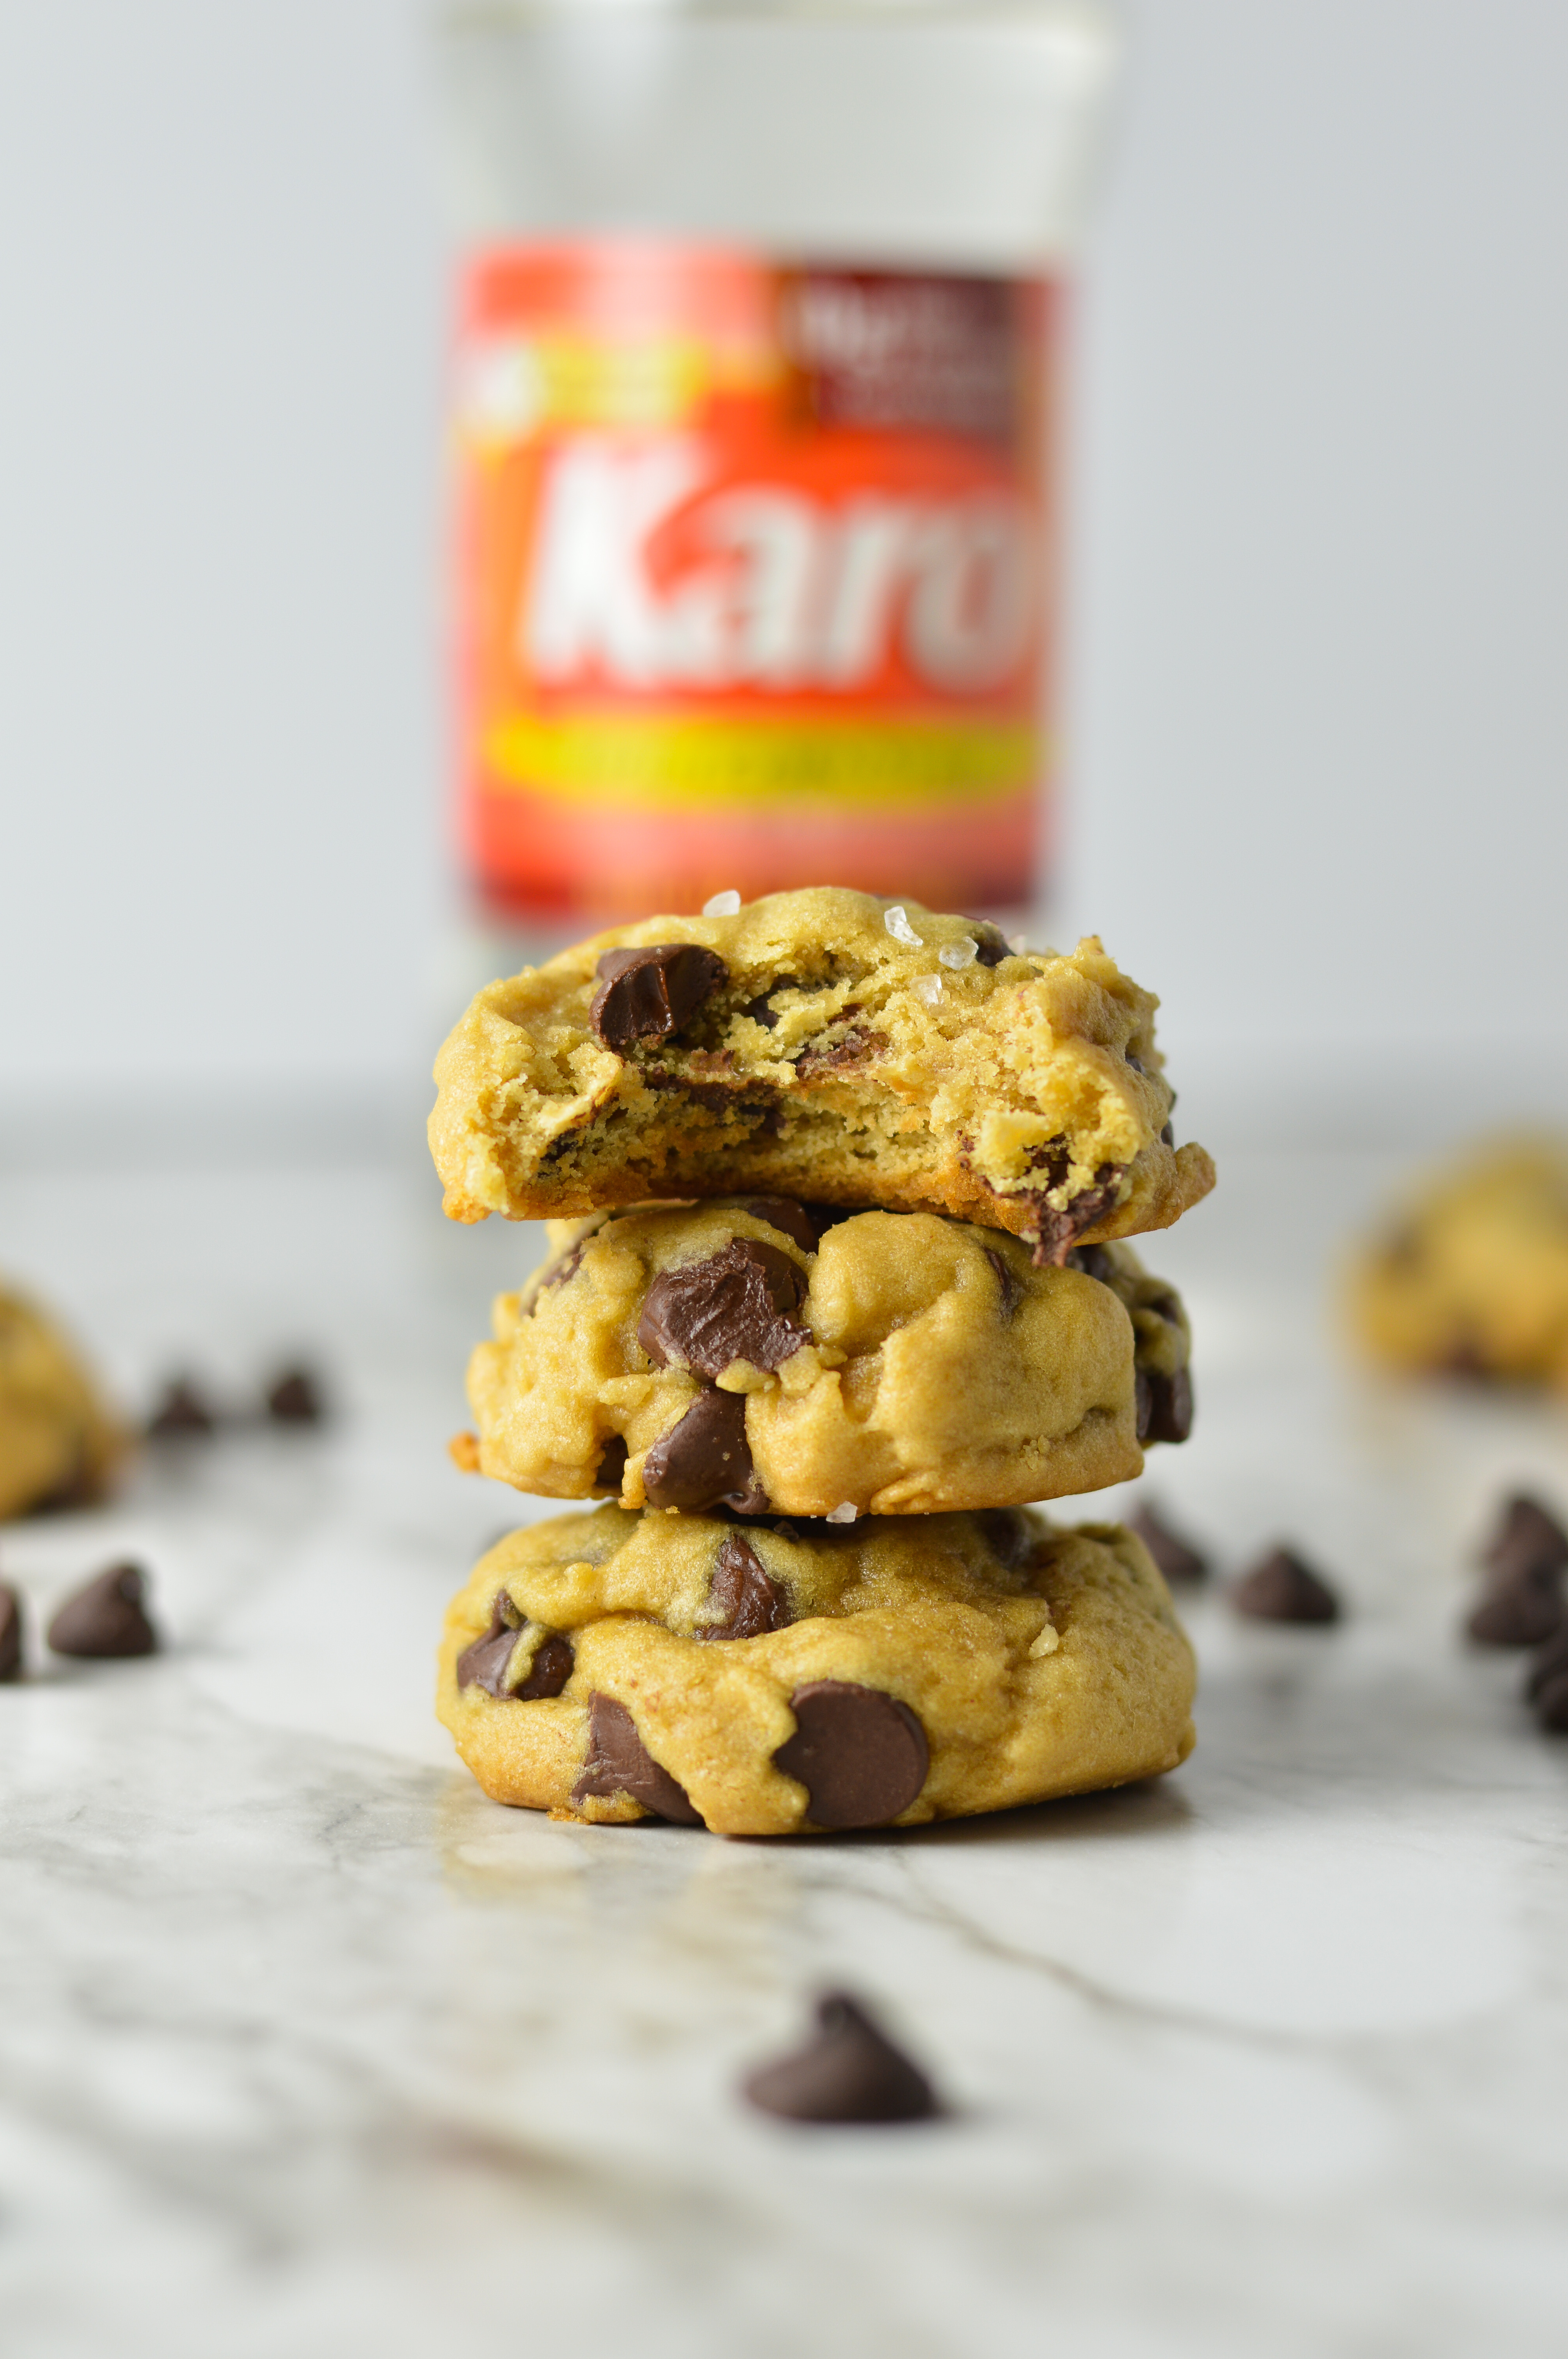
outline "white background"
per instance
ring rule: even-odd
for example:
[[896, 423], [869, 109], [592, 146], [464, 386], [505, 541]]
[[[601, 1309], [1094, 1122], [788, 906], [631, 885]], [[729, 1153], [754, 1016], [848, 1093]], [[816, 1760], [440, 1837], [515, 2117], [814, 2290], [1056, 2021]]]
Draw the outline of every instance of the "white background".
[[[1080, 310], [1072, 748], [1058, 933], [1088, 923], [1166, 1000], [1165, 1034], [1193, 1088], [1273, 1103], [1285, 1073], [1344, 1074], [1345, 1106], [1421, 1084], [1460, 1110], [1508, 1097], [1535, 1057], [1552, 1087], [1568, 1059], [1563, 916], [1568, 862], [1568, 669], [1563, 659], [1568, 530], [1567, 9], [1546, 0], [1145, 0]], [[443, 1022], [439, 428], [443, 277], [424, 9], [395, 0], [0, 0], [0, 1121], [61, 1098], [81, 1108], [296, 1096], [362, 1110], [409, 1098]]]

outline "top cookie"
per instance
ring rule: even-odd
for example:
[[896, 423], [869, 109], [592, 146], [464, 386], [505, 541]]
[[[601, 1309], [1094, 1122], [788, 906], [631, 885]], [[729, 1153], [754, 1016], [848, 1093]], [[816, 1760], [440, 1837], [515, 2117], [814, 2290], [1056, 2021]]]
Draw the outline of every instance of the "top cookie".
[[1170, 1091], [1153, 1036], [1154, 998], [1123, 975], [1093, 937], [1070, 954], [1012, 951], [993, 927], [831, 886], [768, 897], [728, 917], [658, 917], [603, 934], [481, 993], [438, 1055], [429, 1138], [450, 1217], [568, 1218], [616, 1205], [758, 1190], [826, 1203], [935, 1211], [1025, 1237], [1039, 1262], [1061, 1265], [1075, 1243], [1109, 1240], [1170, 1225], [1213, 1187], [1213, 1166], [1202, 1147], [1173, 1144]]

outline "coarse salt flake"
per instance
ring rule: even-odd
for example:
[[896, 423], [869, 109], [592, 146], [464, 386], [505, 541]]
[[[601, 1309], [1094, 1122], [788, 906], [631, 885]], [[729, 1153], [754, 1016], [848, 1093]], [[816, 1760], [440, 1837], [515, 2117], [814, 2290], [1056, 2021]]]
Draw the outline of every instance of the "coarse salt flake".
[[915, 995], [928, 1006], [935, 1008], [941, 1001], [943, 990], [942, 977], [937, 974], [925, 974], [914, 978], [912, 987]]
[[858, 1509], [853, 1502], [844, 1502], [829, 1512], [824, 1520], [829, 1523], [842, 1525], [853, 1524], [858, 1518]]
[[976, 938], [966, 936], [961, 940], [943, 947], [938, 953], [939, 962], [943, 966], [955, 971], [963, 970], [975, 962], [979, 954], [979, 946]]
[[911, 925], [903, 905], [893, 905], [884, 911], [884, 928], [889, 935], [905, 946], [919, 948], [923, 946], [921, 938]]
[[741, 897], [738, 890], [731, 889], [719, 892], [709, 898], [703, 906], [702, 914], [706, 917], [713, 918], [732, 916], [738, 913], [741, 906]]

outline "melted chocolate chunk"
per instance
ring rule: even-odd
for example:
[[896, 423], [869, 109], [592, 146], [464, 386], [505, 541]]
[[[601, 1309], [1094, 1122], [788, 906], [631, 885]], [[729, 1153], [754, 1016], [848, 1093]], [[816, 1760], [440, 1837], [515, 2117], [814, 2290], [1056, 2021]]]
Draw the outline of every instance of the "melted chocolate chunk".
[[806, 1081], [821, 1075], [856, 1070], [890, 1045], [886, 1034], [851, 1027], [838, 1042], [820, 1048], [809, 1045], [803, 1049], [794, 1064], [796, 1080]]
[[589, 1753], [569, 1797], [575, 1804], [590, 1796], [608, 1798], [625, 1792], [654, 1816], [679, 1824], [702, 1826], [705, 1822], [678, 1782], [650, 1756], [639, 1735], [633, 1715], [624, 1705], [597, 1691], [589, 1698]]
[[1194, 1411], [1194, 1397], [1190, 1372], [1184, 1367], [1169, 1376], [1139, 1369], [1135, 1375], [1137, 1437], [1141, 1444], [1185, 1442], [1191, 1433]]
[[1254, 1618], [1301, 1624], [1328, 1624], [1339, 1619], [1341, 1609], [1336, 1594], [1297, 1554], [1282, 1546], [1266, 1556], [1233, 1587], [1229, 1600], [1237, 1611]]
[[1568, 1560], [1568, 1537], [1556, 1518], [1535, 1499], [1521, 1494], [1510, 1498], [1484, 1555], [1485, 1577], [1482, 1595], [1467, 1620], [1467, 1633], [1476, 1643], [1504, 1647], [1536, 1647], [1552, 1636], [1564, 1619], [1563, 1571]]
[[678, 1033], [729, 974], [726, 963], [716, 952], [697, 945], [678, 943], [606, 951], [596, 963], [600, 984], [589, 1006], [589, 1022], [603, 1045], [621, 1054], [639, 1040], [663, 1041]]
[[708, 1606], [718, 1609], [719, 1618], [695, 1626], [693, 1636], [701, 1642], [748, 1638], [787, 1627], [793, 1619], [784, 1593], [769, 1576], [750, 1544], [738, 1534], [730, 1534], [722, 1543], [709, 1591]]
[[192, 1379], [178, 1375], [167, 1383], [145, 1430], [149, 1438], [157, 1440], [208, 1436], [213, 1431], [218, 1421], [215, 1410]]
[[992, 1553], [1008, 1570], [1019, 1571], [1032, 1561], [1038, 1549], [1038, 1532], [1022, 1510], [1013, 1508], [989, 1508], [976, 1512], [975, 1521]]
[[55, 1652], [75, 1658], [117, 1658], [145, 1656], [158, 1649], [158, 1636], [144, 1608], [146, 1577], [141, 1567], [132, 1561], [114, 1565], [70, 1597], [57, 1612], [48, 1628], [48, 1644]]
[[747, 2075], [742, 2093], [754, 2106], [787, 2119], [834, 2124], [879, 2124], [933, 2118], [943, 2110], [926, 2076], [891, 2040], [861, 2006], [845, 1994], [827, 1994], [817, 2004], [817, 2030], [804, 2047]]
[[459, 1689], [476, 1684], [499, 1699], [510, 1694], [504, 1678], [524, 1618], [506, 1591], [501, 1590], [492, 1600], [490, 1625], [483, 1635], [458, 1656], [454, 1672]]
[[1076, 1196], [1060, 1212], [1049, 1206], [1043, 1192], [1030, 1191], [1030, 1200], [1035, 1211], [1035, 1226], [1025, 1234], [1033, 1244], [1034, 1266], [1064, 1266], [1076, 1239], [1115, 1205], [1125, 1167], [1105, 1164], [1098, 1169], [1093, 1185]]
[[803, 1684], [790, 1698], [796, 1731], [772, 1756], [777, 1768], [807, 1787], [809, 1817], [816, 1826], [831, 1829], [871, 1827], [887, 1823], [914, 1803], [925, 1782], [930, 1762], [927, 1743], [918, 1718], [908, 1706], [881, 1690], [834, 1679]]
[[637, 1340], [657, 1367], [677, 1363], [712, 1381], [737, 1359], [745, 1359], [760, 1369], [773, 1370], [811, 1339], [811, 1331], [788, 1319], [806, 1293], [806, 1281], [795, 1265], [778, 1248], [748, 1239], [736, 1239], [713, 1256], [662, 1272], [649, 1287], [637, 1329]]
[[705, 1389], [679, 1420], [647, 1451], [643, 1469], [643, 1488], [650, 1506], [695, 1513], [722, 1503], [742, 1515], [766, 1515], [770, 1503], [754, 1478], [745, 1431], [745, 1395]]
[[788, 1237], [806, 1253], [814, 1254], [817, 1248], [818, 1233], [806, 1206], [794, 1200], [778, 1197], [760, 1197], [743, 1201], [741, 1209], [752, 1217], [764, 1223]]
[[525, 1677], [514, 1690], [514, 1700], [524, 1701], [552, 1699], [559, 1695], [567, 1685], [575, 1666], [574, 1651], [568, 1640], [561, 1633], [551, 1633], [541, 1640]]
[[977, 943], [979, 963], [987, 968], [994, 968], [1004, 959], [1014, 954], [1000, 929], [989, 921], [973, 920], [972, 924]]
[[612, 1434], [606, 1441], [601, 1451], [595, 1475], [594, 1489], [619, 1496], [628, 1456], [627, 1445], [623, 1437]]
[[984, 1246], [982, 1253], [996, 1273], [1000, 1292], [1000, 1314], [1004, 1321], [1011, 1320], [1023, 1296], [1024, 1288], [1004, 1255], [997, 1249]]
[[20, 1597], [8, 1584], [0, 1583], [0, 1684], [20, 1680], [23, 1671], [23, 1625]]
[[265, 1405], [268, 1417], [275, 1422], [294, 1425], [316, 1424], [322, 1421], [326, 1413], [320, 1381], [309, 1368], [302, 1366], [283, 1371], [265, 1392]]
[[1151, 1507], [1144, 1506], [1127, 1517], [1127, 1527], [1142, 1543], [1166, 1582], [1186, 1582], [1206, 1578], [1209, 1568], [1206, 1558], [1159, 1517]]

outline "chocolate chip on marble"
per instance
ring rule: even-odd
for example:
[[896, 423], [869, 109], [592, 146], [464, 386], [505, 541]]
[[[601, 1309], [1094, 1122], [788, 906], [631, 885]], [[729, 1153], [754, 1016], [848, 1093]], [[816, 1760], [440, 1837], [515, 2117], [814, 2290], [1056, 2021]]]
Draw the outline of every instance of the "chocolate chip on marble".
[[316, 1424], [323, 1421], [326, 1413], [322, 1389], [319, 1376], [303, 1364], [283, 1371], [266, 1390], [265, 1404], [268, 1416], [275, 1422], [292, 1425]]
[[1141, 1444], [1184, 1442], [1191, 1435], [1194, 1409], [1193, 1389], [1189, 1370], [1183, 1368], [1168, 1375], [1139, 1369], [1135, 1377], [1137, 1437]]
[[1327, 1624], [1338, 1620], [1342, 1609], [1335, 1592], [1293, 1551], [1281, 1546], [1267, 1555], [1233, 1586], [1229, 1600], [1238, 1612], [1254, 1618], [1298, 1624]]
[[158, 1649], [158, 1636], [145, 1610], [146, 1576], [142, 1568], [132, 1561], [114, 1565], [69, 1598], [57, 1612], [48, 1626], [48, 1644], [56, 1653], [87, 1658], [121, 1658], [145, 1656]]
[[1507, 1503], [1498, 1524], [1483, 1553], [1484, 1592], [1465, 1624], [1469, 1636], [1477, 1644], [1504, 1647], [1537, 1647], [1555, 1633], [1564, 1617], [1563, 1572], [1568, 1561], [1568, 1535], [1552, 1513], [1528, 1495], [1515, 1494]]
[[23, 1673], [23, 1626], [21, 1603], [18, 1593], [8, 1584], [0, 1583], [0, 1684], [19, 1681]]
[[787, 1236], [806, 1253], [813, 1254], [817, 1250], [818, 1234], [806, 1207], [795, 1200], [778, 1197], [759, 1197], [743, 1201], [740, 1208], [752, 1217], [763, 1223]]
[[751, 1545], [738, 1534], [731, 1533], [721, 1544], [707, 1602], [717, 1618], [697, 1625], [692, 1635], [699, 1641], [736, 1640], [752, 1637], [789, 1626], [793, 1618], [784, 1592], [771, 1579]]
[[504, 1678], [524, 1618], [508, 1593], [503, 1589], [492, 1598], [489, 1628], [459, 1656], [454, 1669], [459, 1690], [475, 1684], [499, 1699], [509, 1693]]
[[1023, 1297], [1024, 1288], [1006, 1257], [1000, 1250], [989, 1246], [981, 1248], [985, 1258], [990, 1264], [997, 1277], [1000, 1292], [1000, 1312], [1003, 1321], [1011, 1321]]
[[1189, 1582], [1206, 1578], [1209, 1570], [1206, 1559], [1147, 1506], [1126, 1517], [1127, 1527], [1142, 1543], [1166, 1582]]
[[811, 1339], [811, 1332], [786, 1316], [799, 1305], [806, 1288], [802, 1273], [781, 1249], [750, 1239], [735, 1239], [715, 1255], [661, 1272], [649, 1287], [637, 1329], [637, 1340], [657, 1367], [680, 1364], [712, 1381], [738, 1358], [773, 1371]]
[[972, 920], [979, 962], [984, 967], [994, 968], [1004, 959], [1013, 954], [1000, 929], [987, 920]]
[[930, 1767], [928, 1745], [919, 1719], [908, 1706], [882, 1690], [833, 1679], [803, 1684], [790, 1697], [796, 1730], [772, 1756], [775, 1767], [807, 1788], [809, 1819], [817, 1826], [832, 1829], [873, 1827], [887, 1823], [915, 1801]]
[[175, 1376], [167, 1382], [145, 1430], [149, 1438], [157, 1440], [209, 1436], [219, 1422], [216, 1412], [193, 1379], [186, 1376]]
[[591, 1796], [608, 1799], [625, 1792], [654, 1815], [677, 1824], [702, 1826], [705, 1822], [678, 1782], [647, 1754], [630, 1710], [617, 1701], [596, 1691], [589, 1699], [589, 1753], [569, 1797], [576, 1804]]
[[705, 1388], [676, 1425], [654, 1444], [643, 1460], [643, 1482], [649, 1506], [693, 1513], [723, 1503], [743, 1515], [766, 1515], [770, 1502], [755, 1480], [745, 1430], [746, 1396]]
[[1553, 1734], [1568, 1733], [1568, 1619], [1537, 1652], [1524, 1682], [1524, 1694], [1542, 1729]]
[[606, 951], [596, 963], [601, 985], [590, 1003], [589, 1020], [601, 1044], [620, 1054], [639, 1040], [662, 1041], [677, 1033], [728, 976], [727, 963], [714, 951], [695, 944], [676, 943]]
[[623, 1437], [612, 1434], [603, 1445], [595, 1474], [594, 1489], [616, 1496], [620, 1495], [628, 1455], [627, 1444]]
[[817, 2001], [817, 2029], [803, 2047], [748, 2074], [742, 2083], [743, 2094], [757, 2108], [790, 2120], [844, 2125], [904, 2122], [934, 2118], [943, 2111], [927, 2077], [889, 2038], [860, 2002], [843, 1993], [831, 1993]]

